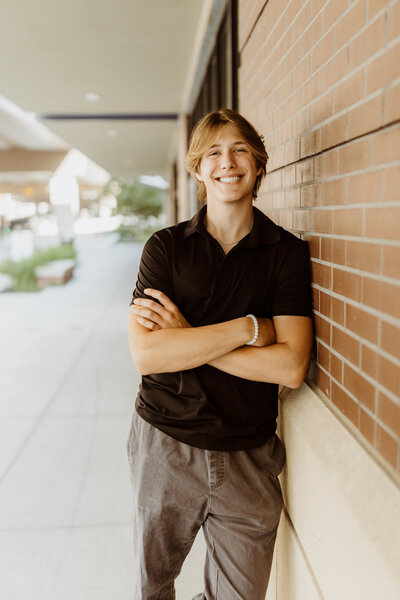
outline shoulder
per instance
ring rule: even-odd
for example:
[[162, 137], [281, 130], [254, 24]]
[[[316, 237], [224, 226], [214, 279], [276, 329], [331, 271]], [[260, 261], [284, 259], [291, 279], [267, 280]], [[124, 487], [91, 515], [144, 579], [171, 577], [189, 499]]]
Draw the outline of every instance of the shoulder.
[[284, 273], [297, 271], [298, 272], [307, 272], [310, 268], [310, 255], [308, 243], [282, 227], [278, 225], [280, 239], [277, 245], [277, 251], [275, 255], [278, 272]]
[[277, 226], [279, 231], [280, 239], [280, 248], [290, 251], [304, 251], [308, 250], [308, 243], [289, 231], [280, 226]]

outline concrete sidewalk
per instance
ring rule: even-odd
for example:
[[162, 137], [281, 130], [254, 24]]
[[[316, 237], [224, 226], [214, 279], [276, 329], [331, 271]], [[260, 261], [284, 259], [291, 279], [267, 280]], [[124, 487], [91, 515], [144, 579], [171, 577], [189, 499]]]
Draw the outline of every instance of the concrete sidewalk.
[[[39, 293], [0, 294], [0, 598], [6, 600], [127, 600], [132, 597], [133, 575], [131, 568], [132, 547], [130, 505], [131, 494], [125, 446], [140, 378], [130, 359], [127, 337], [127, 316], [129, 302], [135, 283], [142, 245], [138, 244], [116, 244], [113, 234], [78, 237], [79, 264], [73, 279], [63, 287], [48, 288]], [[188, 600], [202, 589], [203, 543], [201, 537], [195, 543], [177, 583], [177, 600]]]

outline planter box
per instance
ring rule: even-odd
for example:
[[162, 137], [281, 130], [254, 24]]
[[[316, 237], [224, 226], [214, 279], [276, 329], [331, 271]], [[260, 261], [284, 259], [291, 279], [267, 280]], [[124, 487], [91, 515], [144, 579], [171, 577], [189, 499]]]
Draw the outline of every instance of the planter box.
[[72, 278], [74, 269], [76, 265], [76, 261], [73, 259], [65, 259], [61, 260], [57, 260], [50, 262], [45, 265], [40, 266], [35, 269], [35, 273], [37, 286], [41, 289], [49, 285], [62, 285]]

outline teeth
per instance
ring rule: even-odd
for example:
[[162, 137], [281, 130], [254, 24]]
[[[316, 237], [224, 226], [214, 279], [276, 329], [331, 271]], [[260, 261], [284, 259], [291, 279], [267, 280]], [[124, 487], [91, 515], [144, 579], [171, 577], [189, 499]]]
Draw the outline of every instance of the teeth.
[[237, 176], [233, 177], [223, 177], [219, 178], [219, 181], [226, 183], [230, 183], [234, 182], [239, 181], [240, 177], [241, 176]]

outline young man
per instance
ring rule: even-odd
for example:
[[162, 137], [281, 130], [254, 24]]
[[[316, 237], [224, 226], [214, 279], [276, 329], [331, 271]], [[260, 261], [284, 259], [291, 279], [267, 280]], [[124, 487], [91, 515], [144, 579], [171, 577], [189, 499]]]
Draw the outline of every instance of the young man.
[[211, 600], [265, 600], [277, 527], [283, 505], [278, 477], [285, 461], [285, 450], [276, 433], [278, 383], [296, 389], [307, 374], [312, 338], [308, 245], [271, 221], [252, 204], [266, 171], [267, 154], [262, 139], [249, 122], [236, 112], [225, 109], [206, 115], [193, 130], [186, 165], [199, 184], [199, 195], [207, 204], [189, 221], [162, 230], [153, 235], [145, 245], [129, 315], [129, 334], [132, 359], [143, 376], [127, 446], [133, 483], [136, 600], [173, 600], [175, 579], [200, 527], [206, 539], [205, 591], [195, 598]]

